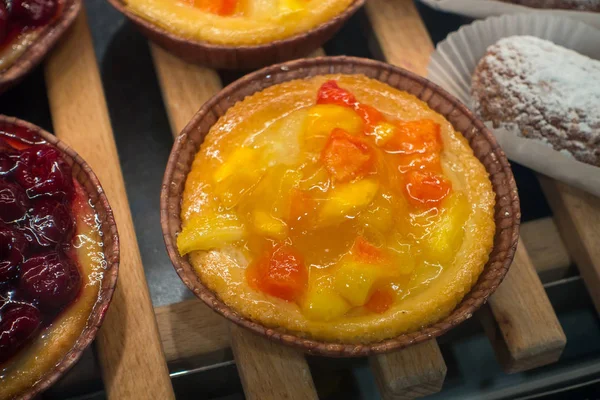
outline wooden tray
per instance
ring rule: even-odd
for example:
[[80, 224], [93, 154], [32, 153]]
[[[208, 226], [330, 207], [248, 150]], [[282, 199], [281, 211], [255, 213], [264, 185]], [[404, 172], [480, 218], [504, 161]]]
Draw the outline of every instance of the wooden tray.
[[[98, 336], [98, 350], [108, 399], [175, 398], [166, 363], [232, 348], [247, 399], [316, 399], [317, 395], [305, 357], [292, 349], [274, 344], [231, 325], [195, 299], [153, 309], [148, 292], [113, 135], [86, 18], [84, 11], [69, 34], [52, 54], [46, 64], [45, 73], [54, 128], [57, 135], [74, 148], [93, 167], [106, 190], [117, 220], [122, 244], [122, 264], [119, 286], [103, 327]], [[538, 277], [552, 279], [564, 274], [572, 259], [577, 263], [596, 305], [600, 310], [600, 247], [596, 246], [600, 238], [600, 199], [540, 176], [540, 181], [556, 217], [523, 224], [521, 242], [513, 265], [504, 282], [478, 315], [495, 350], [499, 362], [507, 372], [522, 371], [557, 361], [567, 340]], [[424, 75], [433, 46], [424, 25], [411, 0], [369, 0], [365, 10], [386, 61]], [[446, 365], [437, 343], [432, 341], [394, 353], [371, 357], [369, 361], [383, 399], [406, 399], [420, 397], [440, 391], [446, 374]], [[152, 45], [152, 55], [173, 133], [179, 133], [202, 104], [222, 87], [219, 75], [213, 70], [187, 64]]]

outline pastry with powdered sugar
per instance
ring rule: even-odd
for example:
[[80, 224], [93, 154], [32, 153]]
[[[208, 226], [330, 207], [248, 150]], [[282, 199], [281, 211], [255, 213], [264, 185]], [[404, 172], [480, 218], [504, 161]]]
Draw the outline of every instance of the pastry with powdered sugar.
[[513, 36], [502, 39], [488, 48], [486, 54], [477, 65], [472, 80], [471, 90], [474, 110], [482, 120], [492, 122], [494, 127], [516, 131], [523, 137], [542, 140], [558, 151], [567, 152], [580, 161], [600, 167], [600, 62], [545, 40], [530, 36]]
[[593, 12], [600, 12], [600, 0], [500, 0], [506, 2], [534, 8], [547, 9], [558, 9]]

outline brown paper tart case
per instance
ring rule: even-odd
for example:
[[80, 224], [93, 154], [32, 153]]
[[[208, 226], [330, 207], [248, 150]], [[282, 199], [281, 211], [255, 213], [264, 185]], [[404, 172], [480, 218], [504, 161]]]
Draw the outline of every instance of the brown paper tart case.
[[[297, 60], [262, 69], [244, 77], [226, 87], [203, 106], [176, 139], [168, 163], [161, 190], [161, 222], [167, 251], [178, 274], [185, 284], [203, 301], [215, 311], [237, 324], [271, 340], [298, 348], [308, 353], [326, 356], [343, 357], [363, 356], [388, 352], [426, 341], [441, 335], [472, 316], [477, 309], [482, 306], [502, 281], [512, 261], [519, 237], [520, 207], [516, 184], [508, 160], [491, 133], [465, 106], [443, 89], [424, 78], [400, 68], [372, 60], [341, 56]], [[320, 341], [302, 337], [281, 328], [266, 327], [239, 314], [220, 300], [218, 296], [206, 287], [196, 274], [187, 257], [180, 257], [176, 244], [176, 237], [181, 229], [181, 199], [185, 182], [195, 156], [211, 127], [232, 106], [246, 97], [273, 85], [290, 80], [307, 78], [324, 74], [362, 74], [414, 95], [428, 104], [430, 108], [442, 115], [467, 139], [475, 155], [486, 168], [496, 196], [495, 215], [496, 229], [493, 248], [488, 261], [477, 282], [451, 314], [437, 323], [424, 327], [418, 331], [403, 334], [380, 342], [363, 344], [350, 344]]]
[[291, 37], [256, 46], [229, 46], [188, 39], [176, 35], [148, 21], [129, 10], [123, 0], [108, 0], [112, 5], [128, 17], [138, 28], [142, 33], [155, 43], [176, 56], [188, 62], [218, 69], [254, 69], [281, 62], [304, 57], [321, 46], [332, 37], [355, 12], [364, 5], [365, 0], [356, 0], [342, 13], [328, 21], [306, 32], [295, 35]]
[[31, 399], [50, 387], [74, 365], [80, 358], [85, 349], [92, 343], [103, 321], [111, 301], [116, 286], [120, 257], [118, 232], [111, 208], [100, 182], [89, 166], [75, 151], [59, 140], [55, 136], [32, 124], [16, 118], [0, 115], [0, 131], [16, 126], [25, 128], [37, 135], [50, 145], [60, 150], [63, 158], [71, 166], [73, 175], [88, 195], [91, 204], [94, 208], [99, 220], [106, 265], [97, 301], [90, 314], [85, 327], [71, 348], [60, 361], [29, 389], [18, 397], [20, 400]]
[[0, 70], [0, 94], [19, 82], [39, 64], [50, 50], [54, 47], [60, 38], [67, 30], [71, 26], [82, 7], [82, 0], [65, 0], [64, 5], [58, 16], [48, 24], [41, 28], [40, 34], [34, 41], [16, 61], [5, 70]]

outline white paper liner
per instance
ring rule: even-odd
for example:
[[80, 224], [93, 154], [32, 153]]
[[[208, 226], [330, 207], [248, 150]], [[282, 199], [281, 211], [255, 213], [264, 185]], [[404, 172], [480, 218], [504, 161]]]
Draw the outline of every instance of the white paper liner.
[[[488, 47], [502, 38], [517, 35], [530, 35], [545, 39], [595, 59], [600, 59], [600, 31], [580, 22], [561, 17], [546, 15], [522, 14], [493, 17], [464, 26], [439, 43], [431, 57], [428, 69], [428, 78], [447, 90], [467, 106], [472, 108], [470, 92], [472, 75], [478, 62], [484, 55]], [[495, 135], [499, 143], [509, 158], [532, 169], [600, 196], [600, 168], [575, 160], [569, 153], [556, 151], [549, 145], [539, 140], [522, 138], [514, 131], [503, 129], [493, 129], [491, 123], [484, 121]]]
[[551, 9], [543, 9], [535, 8], [493, 0], [420, 0], [424, 3], [435, 9], [458, 14], [474, 18], [483, 18], [507, 14], [530, 13], [534, 13], [537, 15], [551, 15], [567, 17], [581, 21], [594, 26], [600, 28], [600, 13], [596, 12], [575, 11], [571, 10]]

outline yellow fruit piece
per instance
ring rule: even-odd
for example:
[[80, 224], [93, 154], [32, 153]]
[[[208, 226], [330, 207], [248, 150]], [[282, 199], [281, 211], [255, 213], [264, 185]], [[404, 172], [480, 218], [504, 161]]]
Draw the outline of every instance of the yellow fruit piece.
[[375, 141], [378, 146], [382, 146], [389, 142], [393, 138], [396, 133], [397, 129], [393, 124], [384, 121], [377, 124], [369, 134], [375, 137]]
[[232, 152], [232, 154], [226, 159], [224, 163], [219, 166], [214, 173], [213, 178], [217, 183], [223, 182], [224, 180], [249, 168], [254, 168], [253, 164], [257, 158], [257, 151], [254, 149], [244, 147], [240, 147]]
[[379, 185], [376, 181], [367, 179], [340, 185], [329, 191], [319, 214], [319, 226], [329, 226], [341, 222], [346, 218], [367, 207], [371, 202], [379, 189]]
[[319, 168], [311, 171], [307, 171], [303, 178], [299, 183], [299, 189], [307, 191], [314, 190], [318, 190], [322, 192], [327, 191], [331, 183], [330, 180], [330, 175], [324, 167], [320, 166]]
[[278, 165], [297, 165], [300, 161], [301, 155], [301, 142], [302, 134], [305, 129], [307, 117], [307, 110], [303, 109], [296, 111], [282, 119], [274, 123], [259, 135], [252, 144], [261, 148], [263, 153], [263, 158], [260, 162], [266, 166], [272, 167]]
[[415, 245], [406, 242], [397, 234], [393, 234], [388, 241], [387, 247], [390, 251], [393, 267], [397, 272], [403, 275], [408, 275], [412, 273], [416, 266], [416, 259], [418, 255], [418, 252]]
[[199, 215], [191, 218], [183, 228], [177, 239], [177, 245], [181, 256], [193, 251], [208, 250], [214, 248], [221, 248], [228, 244], [239, 240], [244, 237], [246, 232], [244, 224], [238, 218], [235, 214], [215, 214], [211, 215]]
[[358, 217], [358, 222], [363, 226], [374, 229], [382, 233], [388, 232], [392, 227], [394, 223], [393, 213], [389, 195], [380, 194], [374, 198], [367, 208], [362, 211]]
[[351, 134], [359, 134], [363, 131], [364, 122], [355, 111], [349, 108], [331, 104], [326, 104], [322, 105], [316, 105], [310, 108], [307, 119], [304, 140], [308, 151], [320, 152], [327, 141], [332, 130], [336, 128], [340, 128]]
[[251, 148], [241, 147], [233, 152], [217, 169], [213, 175], [215, 186], [214, 192], [219, 198], [224, 206], [228, 209], [230, 209], [237, 205], [245, 194], [249, 192], [260, 180], [265, 171], [265, 166], [259, 163], [260, 155], [260, 151]]
[[286, 15], [298, 13], [304, 10], [306, 6], [306, 2], [302, 0], [279, 0], [279, 8], [281, 15]]
[[286, 237], [287, 231], [287, 225], [282, 221], [274, 217], [267, 212], [260, 210], [256, 210], [253, 214], [253, 219], [254, 229], [259, 233], [263, 235], [278, 239], [282, 239]]
[[446, 263], [451, 261], [460, 247], [464, 234], [464, 225], [468, 218], [471, 211], [466, 196], [461, 192], [455, 192], [444, 202], [443, 207], [442, 214], [439, 221], [433, 225], [431, 233], [427, 239], [425, 253], [427, 260], [433, 261], [441, 263]]
[[349, 259], [340, 261], [338, 268], [334, 274], [334, 285], [335, 291], [345, 299], [353, 306], [361, 306], [365, 304], [370, 296], [374, 284], [380, 280], [384, 279], [393, 275], [388, 272], [384, 266], [359, 262]]
[[328, 287], [315, 285], [310, 287], [306, 294], [305, 298], [302, 304], [302, 314], [311, 320], [322, 321], [329, 321], [343, 316], [352, 306], [337, 293]]

